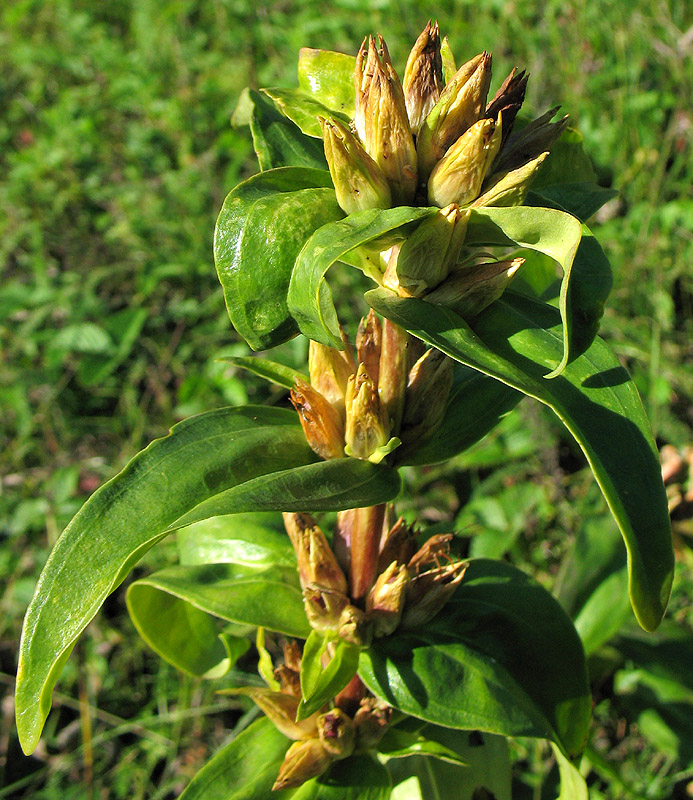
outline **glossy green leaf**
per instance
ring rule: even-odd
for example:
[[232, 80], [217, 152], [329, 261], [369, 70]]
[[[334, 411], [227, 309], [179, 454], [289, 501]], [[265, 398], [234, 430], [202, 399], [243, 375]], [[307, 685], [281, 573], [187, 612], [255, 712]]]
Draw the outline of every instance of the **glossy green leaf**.
[[[359, 648], [340, 638], [330, 639], [312, 630], [305, 644], [301, 661], [301, 672], [300, 676], [302, 697], [297, 714], [297, 720], [305, 719], [320, 708], [342, 690], [356, 674], [359, 658]], [[326, 667], [323, 663], [323, 657], [332, 650]]]
[[229, 363], [235, 366], [249, 371], [271, 382], [289, 389], [293, 388], [297, 380], [302, 380], [309, 383], [308, 376], [283, 364], [256, 357], [226, 357], [220, 360]]
[[326, 170], [327, 165], [322, 144], [311, 137], [306, 136], [297, 126], [277, 109], [271, 99], [266, 95], [250, 89], [247, 96], [252, 106], [250, 117], [250, 126], [255, 150], [261, 170], [288, 166], [305, 167]]
[[618, 190], [602, 187], [595, 183], [581, 182], [568, 183], [549, 185], [529, 192], [524, 205], [557, 208], [573, 215], [584, 223], [597, 212], [604, 204], [618, 195]]
[[288, 89], [271, 87], [261, 89], [264, 93], [272, 99], [281, 112], [297, 126], [305, 134], [311, 137], [322, 139], [322, 133], [318, 117], [326, 117], [333, 116], [348, 124], [350, 119], [348, 115], [328, 107], [300, 89]]
[[557, 800], [589, 800], [589, 794], [587, 786], [576, 765], [569, 760], [560, 750], [556, 745], [552, 743], [552, 747], [558, 764], [560, 775], [560, 794]]
[[[291, 796], [291, 800], [389, 800], [391, 793], [391, 780], [387, 769], [368, 754], [359, 754], [334, 763], [327, 772], [297, 788]], [[268, 800], [274, 800], [273, 794]]]
[[[550, 154], [543, 164], [539, 173], [532, 185], [532, 190], [539, 190], [546, 186], [578, 182], [593, 184], [597, 184], [597, 177], [590, 158], [583, 146], [583, 138], [579, 131], [568, 127], [550, 149]], [[519, 125], [516, 120], [516, 130]]]
[[295, 568], [274, 566], [262, 569], [234, 564], [210, 564], [198, 566], [177, 566], [161, 570], [132, 584], [127, 593], [128, 609], [135, 625], [142, 636], [156, 650], [164, 649], [172, 637], [178, 637], [182, 633], [168, 631], [165, 619], [182, 619], [187, 611], [183, 606], [189, 606], [233, 623], [265, 628], [298, 638], [308, 637], [310, 630], [303, 607], [302, 595]]
[[[290, 410], [256, 407], [222, 409], [193, 417], [173, 427], [170, 435], [151, 444], [120, 473], [91, 497], [60, 537], [42, 573], [24, 622], [16, 688], [17, 728], [25, 751], [34, 750], [50, 706], [50, 693], [75, 642], [104, 601], [146, 551], [174, 529], [210, 516], [256, 510], [302, 510], [352, 507], [354, 498], [365, 505], [390, 499], [398, 492], [399, 478], [392, 469], [349, 459], [314, 464], [316, 457], [309, 448], [295, 414]], [[373, 487], [380, 498], [370, 497]], [[306, 473], [301, 467], [318, 467]]]
[[661, 479], [657, 451], [642, 404], [632, 380], [610, 349], [598, 338], [585, 354], [576, 359], [558, 379], [545, 380], [545, 369], [561, 350], [561, 324], [555, 309], [525, 297], [506, 294], [477, 317], [473, 329], [451, 311], [416, 300], [402, 300], [383, 290], [372, 291], [365, 296], [374, 309], [454, 358], [517, 389], [551, 407], [580, 444], [623, 535], [628, 553], [630, 599], [639, 622], [648, 631], [656, 628], [664, 614], [670, 591], [674, 565], [667, 501]]
[[289, 308], [301, 331], [310, 338], [332, 347], [343, 348], [334, 304], [324, 277], [329, 268], [349, 252], [413, 222], [434, 214], [437, 209], [399, 207], [394, 209], [364, 211], [353, 214], [340, 221], [325, 225], [310, 237], [298, 255], [289, 286], [288, 301]]
[[186, 566], [191, 566], [214, 563], [229, 563], [266, 568], [275, 565], [286, 567], [296, 566], [296, 557], [279, 513], [251, 513], [209, 518], [178, 530], [176, 536], [180, 564]]
[[272, 800], [287, 800], [293, 795], [291, 790], [276, 792], [271, 791], [291, 741], [277, 730], [267, 718], [263, 716], [216, 753], [197, 773], [180, 796], [179, 800]]
[[583, 649], [569, 618], [550, 594], [537, 583], [509, 564], [480, 559], [471, 561], [466, 576], [445, 608], [420, 631], [397, 634], [377, 641], [361, 655], [359, 674], [372, 692], [406, 713], [443, 726], [484, 731], [509, 736], [530, 736], [548, 738], [569, 754], [580, 753], [589, 729], [591, 703]]
[[304, 47], [300, 49], [298, 61], [298, 83], [301, 90], [328, 108], [344, 115], [351, 120], [354, 116], [355, 95], [354, 76], [356, 58], [352, 56], [338, 52]]
[[337, 204], [329, 173], [322, 170], [294, 167], [286, 167], [261, 173], [238, 185], [226, 198], [217, 220], [214, 242], [214, 258], [231, 322], [254, 350], [272, 347], [290, 338], [298, 331], [288, 311], [286, 298], [292, 269], [297, 256], [306, 239], [320, 226], [341, 218], [343, 213]]
[[465, 761], [460, 755], [450, 748], [424, 736], [419, 733], [414, 733], [396, 728], [392, 728], [385, 735], [378, 745], [378, 752], [388, 758], [400, 758], [416, 756], [429, 756], [453, 763], [465, 765]]
[[571, 271], [582, 233], [581, 223], [570, 215], [554, 209], [522, 207], [506, 208], [486, 208], [474, 209], [469, 220], [465, 245], [517, 245], [549, 255], [561, 267], [563, 274], [559, 303], [563, 325], [563, 353], [547, 377], [554, 377], [560, 374], [573, 357], [573, 340], [576, 330], [584, 326], [586, 320], [600, 319], [603, 312], [603, 301], [601, 297], [594, 300], [589, 293], [582, 293], [576, 298], [571, 291]]
[[414, 443], [402, 446], [395, 452], [394, 461], [395, 465], [424, 465], [442, 462], [460, 453], [479, 441], [497, 425], [503, 417], [519, 403], [523, 395], [504, 384], [467, 367], [460, 367], [441, 423], [431, 437], [422, 444]]

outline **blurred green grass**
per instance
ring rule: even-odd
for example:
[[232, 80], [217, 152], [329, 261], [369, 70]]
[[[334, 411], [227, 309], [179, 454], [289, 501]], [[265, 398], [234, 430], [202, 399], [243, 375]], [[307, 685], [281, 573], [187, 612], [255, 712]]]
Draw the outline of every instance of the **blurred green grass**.
[[[637, 380], [660, 442], [682, 447], [692, 441], [693, 415], [693, 246], [692, 69], [693, 7], [684, 1], [595, 4], [549, 0], [542, 5], [501, 0], [443, 2], [424, 10], [413, 0], [339, 0], [328, 7], [313, 0], [256, 4], [247, 0], [151, 0], [93, 3], [86, 0], [13, 0], [0, 6], [0, 574], [7, 578], [0, 606], [0, 669], [9, 698], [21, 618], [51, 544], [88, 493], [116, 471], [135, 452], [181, 417], [216, 406], [276, 399], [267, 389], [214, 359], [245, 351], [227, 320], [212, 261], [211, 242], [215, 216], [227, 191], [256, 170], [249, 133], [228, 123], [243, 86], [294, 85], [297, 50], [304, 45], [353, 52], [367, 32], [381, 31], [399, 67], [429, 15], [438, 19], [460, 62], [484, 48], [494, 51], [494, 88], [516, 63], [531, 73], [526, 106], [537, 113], [559, 102], [583, 135], [601, 182], [620, 191], [593, 223], [614, 268], [615, 286], [602, 329]], [[185, 717], [185, 709], [214, 701], [208, 688], [180, 689], [176, 676], [142, 649], [115, 598], [109, 616], [91, 627], [80, 663], [61, 684], [66, 695], [98, 707], [93, 736], [119, 728], [103, 714], [150, 716], [169, 701], [188, 722], [171, 724], [177, 748], [147, 750], [149, 722], [119, 738], [87, 771], [88, 757], [53, 758], [75, 734], [63, 734], [80, 714], [61, 706], [46, 734], [47, 750], [30, 763], [18, 757], [8, 721], [0, 729], [0, 774], [18, 789], [3, 796], [64, 797], [164, 797], [189, 770], [177, 760], [178, 745], [195, 752], [220, 735]], [[536, 464], [537, 475], [563, 457], [554, 437]], [[282, 348], [281, 359], [298, 366], [305, 346], [298, 340]], [[540, 547], [522, 556], [536, 566], [547, 565], [555, 556]], [[463, 501], [472, 489], [458, 486], [455, 502]], [[104, 642], [126, 643], [127, 657]]]

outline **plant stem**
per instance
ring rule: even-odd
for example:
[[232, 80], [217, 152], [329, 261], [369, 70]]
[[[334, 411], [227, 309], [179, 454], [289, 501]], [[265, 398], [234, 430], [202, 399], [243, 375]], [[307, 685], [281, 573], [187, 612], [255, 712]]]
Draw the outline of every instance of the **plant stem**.
[[351, 544], [350, 573], [350, 593], [353, 603], [362, 604], [377, 576], [378, 555], [386, 507], [384, 503], [376, 506], [355, 509], [354, 513]]

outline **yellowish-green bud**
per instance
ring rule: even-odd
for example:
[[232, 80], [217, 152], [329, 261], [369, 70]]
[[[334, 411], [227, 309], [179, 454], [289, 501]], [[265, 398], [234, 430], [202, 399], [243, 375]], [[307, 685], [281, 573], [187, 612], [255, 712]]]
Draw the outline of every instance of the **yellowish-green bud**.
[[468, 564], [461, 562], [455, 562], [429, 571], [413, 578], [407, 586], [406, 601], [405, 609], [400, 626], [402, 630], [418, 628], [430, 621], [442, 608], [451, 596], [463, 578]]
[[419, 297], [442, 282], [457, 264], [465, 238], [470, 211], [461, 211], [458, 205], [453, 203], [422, 222], [414, 232], [401, 246], [396, 264], [398, 292], [401, 296]]
[[478, 196], [485, 176], [499, 150], [501, 138], [501, 125], [489, 119], [482, 119], [472, 125], [448, 150], [443, 158], [437, 163], [430, 176], [428, 183], [428, 196], [429, 202], [442, 208], [452, 203], [462, 206], [469, 204]]
[[370, 750], [378, 744], [390, 726], [392, 714], [392, 708], [383, 701], [373, 697], [367, 697], [362, 700], [359, 708], [354, 716], [354, 723], [356, 727], [356, 746], [358, 750]]
[[405, 390], [408, 371], [408, 356], [409, 334], [403, 329], [388, 319], [384, 319], [382, 325], [381, 353], [379, 369], [378, 390], [380, 401], [384, 411], [390, 422], [390, 432], [396, 436], [399, 431], [404, 404]]
[[322, 395], [338, 413], [341, 420], [344, 416], [345, 398], [347, 381], [353, 371], [344, 351], [340, 351], [311, 340], [309, 346], [309, 353], [308, 357], [310, 381], [312, 387]]
[[341, 638], [350, 643], [360, 647], [364, 647], [369, 646], [372, 640], [373, 632], [373, 627], [371, 621], [364, 611], [353, 605], [347, 604], [342, 611], [338, 627], [338, 633]]
[[381, 406], [376, 386], [361, 363], [356, 374], [350, 378], [347, 385], [346, 402], [345, 451], [347, 455], [362, 459], [368, 459], [389, 442], [390, 438], [389, 422]]
[[290, 399], [296, 410], [307, 441], [314, 452], [324, 459], [338, 458], [344, 456], [344, 427], [341, 415], [320, 392], [304, 381], [299, 380], [290, 393]]
[[366, 317], [360, 320], [356, 340], [356, 346], [359, 364], [363, 364], [368, 375], [376, 386], [378, 385], [380, 367], [381, 351], [382, 326], [375, 312], [371, 309]]
[[401, 83], [391, 63], [389, 54], [383, 38], [378, 36], [380, 48], [376, 48], [374, 37], [369, 37], [367, 56], [365, 52], [365, 40], [357, 57], [355, 72], [355, 128], [366, 150], [383, 172], [388, 180], [392, 193], [392, 199], [395, 205], [412, 203], [415, 194], [417, 179], [417, 160], [416, 151], [410, 127]]
[[424, 30], [419, 36], [410, 53], [406, 64], [403, 82], [404, 97], [412, 134], [417, 135], [424, 120], [439, 98], [443, 87], [441, 51], [439, 28], [437, 22], [432, 26], [430, 20]]
[[306, 584], [303, 588], [304, 609], [310, 625], [314, 630], [324, 633], [333, 634], [339, 630], [342, 613], [349, 602], [345, 593], [328, 589], [315, 584]]
[[511, 260], [496, 262], [461, 268], [425, 298], [427, 302], [447, 306], [464, 318], [473, 318], [501, 296], [513, 276], [525, 260], [521, 258]]
[[491, 78], [491, 54], [484, 52], [476, 56], [461, 67], [446, 86], [438, 101], [425, 120], [419, 132], [417, 147], [419, 174], [421, 180], [426, 180], [436, 164], [444, 155], [450, 146], [481, 117], [485, 109], [488, 90]]
[[319, 738], [325, 750], [336, 760], [344, 759], [351, 755], [354, 749], [355, 739], [355, 726], [351, 718], [339, 708], [334, 708], [319, 717], [317, 723]]
[[549, 153], [545, 152], [536, 158], [524, 165], [508, 172], [493, 175], [489, 184], [473, 204], [473, 206], [499, 207], [518, 206], [523, 204], [530, 187], [540, 168]]
[[272, 790], [276, 791], [284, 789], [294, 788], [315, 777], [325, 772], [334, 759], [324, 748], [319, 738], [317, 737], [296, 742], [289, 747]]
[[336, 119], [326, 119], [318, 117], [322, 128], [325, 155], [335, 189], [338, 204], [348, 214], [370, 209], [385, 209], [390, 207], [392, 201], [390, 188], [387, 178], [376, 162], [369, 156], [363, 146], [345, 125]]
[[445, 84], [449, 83], [457, 71], [456, 62], [450, 45], [448, 36], [446, 36], [442, 39], [441, 46], [441, 57]]
[[373, 634], [376, 638], [390, 635], [399, 625], [403, 612], [406, 587], [409, 581], [409, 575], [406, 565], [393, 561], [378, 577], [366, 599], [366, 608], [369, 617], [373, 623]]
[[296, 716], [300, 700], [300, 693], [297, 697], [257, 687], [239, 687], [222, 691], [226, 694], [249, 696], [266, 715], [280, 732], [294, 741], [316, 736], [319, 711], [296, 723]]
[[393, 561], [400, 565], [407, 565], [417, 549], [416, 539], [413, 528], [407, 525], [401, 516], [397, 521], [387, 532], [383, 537], [378, 562], [378, 573], [383, 572]]
[[299, 576], [303, 587], [310, 585], [345, 594], [347, 587], [347, 580], [336, 559], [323, 532], [309, 514], [285, 512], [283, 516], [284, 524], [297, 556]]
[[414, 365], [409, 373], [402, 426], [400, 437], [404, 443], [417, 442], [429, 436], [438, 426], [442, 420], [453, 379], [453, 370], [452, 361], [440, 351], [432, 348], [425, 352]]

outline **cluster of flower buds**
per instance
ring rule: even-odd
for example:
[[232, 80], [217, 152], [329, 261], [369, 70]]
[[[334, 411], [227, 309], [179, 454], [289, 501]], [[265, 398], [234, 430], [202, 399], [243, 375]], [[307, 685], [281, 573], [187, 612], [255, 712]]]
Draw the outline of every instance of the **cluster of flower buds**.
[[291, 397], [311, 448], [324, 459], [350, 456], [378, 463], [403, 442], [421, 441], [432, 434], [442, 419], [452, 382], [452, 361], [434, 348], [420, 353], [406, 332], [385, 318], [382, 323], [372, 310], [361, 322], [356, 339], [356, 351], [344, 337], [345, 349], [341, 351], [311, 341], [309, 353], [310, 383], [299, 379], [291, 391]]
[[334, 544], [347, 541], [349, 546], [342, 550], [342, 564], [330, 547], [325, 535], [310, 514], [284, 513], [285, 526], [296, 552], [307, 617], [312, 627], [321, 633], [336, 635], [355, 645], [367, 646], [372, 639], [390, 635], [398, 628], [409, 629], [422, 626], [438, 613], [462, 579], [466, 568], [465, 563], [451, 558], [448, 552], [452, 534], [433, 536], [419, 548], [413, 530], [400, 519], [393, 526], [386, 522], [384, 513], [378, 520], [380, 527], [377, 537], [365, 536], [376, 545], [364, 551], [357, 541], [359, 523], [373, 527], [373, 509], [354, 509], [338, 516]]
[[[448, 305], [450, 297], [457, 297], [465, 268], [462, 256], [469, 207], [521, 205], [552, 144], [567, 127], [567, 117], [551, 122], [558, 109], [554, 108], [521, 129], [514, 130], [516, 116], [524, 100], [528, 76], [514, 68], [489, 102], [488, 95], [491, 79], [492, 55], [484, 50], [457, 69], [447, 38], [441, 40], [438, 25], [429, 22], [410, 52], [401, 83], [382, 36], [365, 38], [355, 61], [355, 115], [350, 128], [336, 118], [321, 118], [325, 153], [340, 206], [347, 214], [399, 205], [438, 206], [442, 212], [421, 224], [411, 237], [382, 256], [380, 282], [402, 296], [425, 296], [429, 301]], [[488, 271], [494, 291], [475, 291], [453, 309], [467, 316], [477, 314], [500, 293], [513, 275], [501, 266], [482, 264], [490, 268], [469, 278], [477, 285]], [[428, 294], [450, 276], [457, 288], [431, 298]]]
[[277, 790], [294, 788], [323, 773], [335, 762], [348, 757], [355, 752], [364, 752], [376, 746], [390, 725], [392, 710], [387, 704], [369, 694], [358, 678], [353, 679], [357, 687], [356, 693], [346, 691], [308, 717], [297, 722], [296, 718], [301, 698], [300, 681], [301, 649], [295, 641], [287, 641], [283, 645], [284, 661], [274, 671], [275, 684], [279, 688], [246, 687], [224, 690], [229, 694], [249, 696], [282, 734], [293, 742], [288, 749], [273, 788]]

